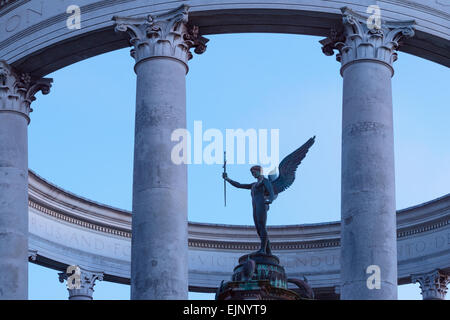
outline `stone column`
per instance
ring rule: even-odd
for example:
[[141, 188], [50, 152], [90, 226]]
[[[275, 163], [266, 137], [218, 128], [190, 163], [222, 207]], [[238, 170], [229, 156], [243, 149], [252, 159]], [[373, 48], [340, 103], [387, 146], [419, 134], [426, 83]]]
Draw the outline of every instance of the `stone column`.
[[11, 67], [4, 61], [0, 61], [0, 299], [11, 299], [24, 300], [28, 298], [28, 125], [30, 121], [29, 115], [32, 110], [30, 106], [35, 99], [35, 94], [41, 90], [44, 94], [49, 93], [52, 79], [36, 79], [27, 74], [20, 74]]
[[183, 6], [178, 9], [163, 15], [138, 18], [114, 17], [117, 31], [129, 33], [133, 47], [132, 56], [136, 61], [137, 87], [135, 129], [132, 236], [131, 265], [131, 299], [188, 299], [188, 249], [187, 226], [187, 165], [175, 165], [171, 159], [172, 143], [171, 135], [174, 130], [186, 127], [186, 88], [185, 77], [188, 71], [187, 62], [193, 57], [189, 50], [194, 47], [196, 53], [204, 53], [207, 40], [198, 34], [198, 28], [188, 25], [188, 7]]
[[69, 274], [66, 272], [58, 273], [59, 277], [59, 280], [62, 284], [66, 279], [66, 283], [69, 294], [69, 300], [93, 300], [93, 295], [95, 283], [96, 280], [103, 281], [103, 273], [101, 272], [88, 271], [77, 266], [73, 266], [75, 267], [71, 274]]
[[387, 22], [381, 19], [381, 24], [373, 26], [368, 25], [368, 19], [343, 7], [343, 24], [341, 30], [334, 30], [329, 38], [322, 40], [324, 54], [333, 55], [334, 48], [340, 51], [336, 58], [342, 64], [341, 73], [343, 80], [342, 155], [341, 207], [341, 299], [397, 299], [397, 256], [394, 157], [393, 116], [391, 81], [394, 71], [392, 66], [397, 56], [395, 52], [402, 38], [413, 36], [413, 22]]
[[444, 272], [440, 270], [434, 270], [427, 273], [419, 274], [415, 274], [411, 275], [411, 282], [415, 283], [419, 282], [422, 296], [424, 300], [444, 300], [447, 292], [450, 281], [450, 275], [448, 272]]

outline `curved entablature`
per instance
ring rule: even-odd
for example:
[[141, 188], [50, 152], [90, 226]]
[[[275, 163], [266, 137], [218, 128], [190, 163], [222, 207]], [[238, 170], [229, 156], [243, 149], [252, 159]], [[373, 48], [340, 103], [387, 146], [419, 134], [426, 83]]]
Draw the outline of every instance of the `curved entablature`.
[[[39, 80], [42, 76], [84, 59], [134, 44], [133, 56], [143, 75], [157, 77], [152, 82], [162, 86], [160, 79], [184, 84], [185, 73], [176, 62], [186, 63], [193, 55], [188, 51], [194, 47], [196, 53], [203, 53], [207, 40], [203, 35], [228, 33], [267, 32], [324, 36], [322, 51], [330, 56], [337, 50], [337, 59], [342, 62], [341, 71], [345, 81], [350, 81], [350, 92], [363, 92], [355, 89], [361, 82], [355, 62], [364, 62], [383, 77], [382, 85], [365, 76], [368, 69], [362, 69], [368, 87], [381, 87], [390, 98], [392, 68], [397, 49], [450, 67], [450, 8], [448, 0], [377, 0], [383, 22], [376, 31], [365, 22], [373, 2], [368, 0], [349, 0], [344, 3], [338, 0], [287, 0], [283, 2], [263, 0], [237, 1], [198, 0], [184, 1], [150, 0], [85, 0], [78, 7], [69, 0], [53, 1], [31, 0], [0, 0], [0, 61], [3, 65], [3, 86], [7, 93], [20, 88], [20, 95], [4, 95], [5, 112], [16, 117], [5, 117], [2, 126], [10, 134], [24, 138], [10, 147], [5, 139], [5, 149], [16, 148], [21, 152], [5, 154], [20, 174], [11, 178], [22, 200], [3, 210], [17, 213], [18, 220], [5, 223], [4, 228], [14, 228], [22, 239], [26, 239], [27, 189], [26, 170], [26, 130], [22, 116], [28, 117], [36, 89], [48, 94], [52, 79]], [[29, 194], [29, 245], [31, 259], [43, 265], [62, 270], [68, 265], [77, 265], [108, 281], [129, 283], [130, 274], [131, 214], [73, 195], [30, 173]], [[374, 194], [381, 195], [365, 220], [352, 222], [353, 216], [346, 217], [342, 226], [337, 222], [298, 226], [280, 226], [268, 228], [275, 250], [290, 277], [308, 277], [313, 287], [332, 296], [340, 281], [340, 255], [344, 264], [342, 283], [364, 285], [360, 274], [352, 272], [348, 265], [366, 268], [365, 263], [375, 261], [363, 255], [375, 247], [380, 248], [380, 266], [395, 270], [395, 210], [393, 162], [383, 160], [387, 181], [378, 184]], [[150, 236], [142, 239], [155, 248], [154, 252], [183, 252], [182, 256], [164, 256], [156, 262], [160, 271], [177, 272], [173, 262], [187, 266], [186, 241], [189, 245], [189, 283], [191, 290], [210, 292], [224, 279], [228, 279], [239, 256], [257, 249], [259, 241], [252, 227], [189, 223], [189, 239], [185, 238], [187, 205], [184, 201], [181, 206], [170, 208], [167, 214], [154, 217], [184, 217], [172, 224], [181, 228], [183, 237], [162, 239], [161, 243], [177, 242], [178, 250], [161, 249], [152, 228], [135, 234]], [[398, 283], [408, 283], [438, 269], [449, 269], [450, 254], [449, 195], [397, 213]], [[142, 65], [161, 59], [175, 70], [170, 79], [145, 71]], [[185, 87], [181, 85], [170, 94], [161, 95], [165, 102], [178, 108], [174, 115], [185, 113], [185, 98], [172, 101], [172, 97], [184, 97]], [[25, 270], [26, 244], [19, 250], [12, 251], [7, 245], [4, 254], [12, 258], [18, 270]], [[385, 272], [384, 287], [381, 297], [396, 298], [395, 273]], [[10, 297], [26, 297], [26, 276], [18, 280], [6, 281], [19, 289]], [[352, 243], [340, 243], [341, 226], [344, 240], [355, 231], [358, 236], [351, 254], [347, 254]], [[392, 159], [392, 145], [373, 149], [383, 159]], [[392, 128], [390, 119], [381, 114], [376, 120], [387, 128]], [[355, 150], [377, 145], [360, 139]], [[392, 102], [379, 100], [376, 104], [391, 111]], [[8, 192], [8, 177], [3, 199], [13, 199], [17, 194]], [[186, 288], [186, 277], [180, 273], [178, 288]], [[148, 271], [146, 264], [150, 261], [146, 255], [137, 265]], [[353, 210], [365, 210], [367, 201], [362, 199]], [[349, 293], [348, 286], [343, 285], [343, 298], [358, 297]], [[363, 125], [350, 123], [357, 130], [373, 124], [365, 121]], [[137, 90], [137, 97], [149, 97], [145, 90]], [[343, 110], [353, 110], [353, 103], [343, 103]], [[149, 141], [134, 147], [142, 152]], [[369, 243], [360, 240], [374, 231]], [[392, 219], [383, 221], [385, 208]], [[343, 203], [353, 203], [355, 199], [343, 197]], [[392, 131], [385, 131], [386, 136], [393, 142]], [[185, 297], [185, 292], [177, 292], [174, 297]], [[379, 174], [374, 165], [369, 174]], [[142, 282], [133, 276], [133, 286]], [[146, 224], [150, 227], [164, 225], [163, 223]], [[126, 35], [130, 28], [139, 33]], [[351, 161], [343, 158], [343, 164], [352, 165]], [[150, 212], [165, 210], [162, 205]], [[170, 190], [168, 200], [177, 193]], [[342, 210], [343, 217], [351, 210]], [[366, 190], [362, 184], [357, 190]], [[360, 94], [359, 99], [367, 98]], [[145, 272], [132, 272], [141, 275]]]
[[[66, 13], [72, 1], [10, 0], [1, 2], [0, 13], [0, 60], [4, 60], [18, 69], [36, 76], [43, 76], [71, 64], [99, 54], [129, 46], [129, 42], [125, 34], [115, 33], [113, 16], [144, 16], [150, 14], [157, 14], [175, 9], [184, 3], [189, 6], [189, 22], [198, 26], [203, 35], [213, 34], [253, 32], [268, 32], [328, 36], [333, 28], [340, 28], [342, 19], [341, 7], [346, 6], [359, 13], [367, 15], [367, 8], [373, 1], [350, 0], [345, 2], [330, 0], [286, 0], [281, 3], [267, 0], [231, 1], [200, 0], [186, 1], [108, 0], [95, 0], [83, 1], [83, 5], [79, 7], [81, 15], [81, 29], [68, 29], [67, 24], [72, 12]], [[415, 21], [415, 36], [404, 41], [400, 50], [450, 67], [450, 6], [446, 0], [424, 1], [385, 0], [376, 2], [382, 8], [382, 19], [394, 21]]]
[[[88, 270], [103, 272], [105, 280], [120, 283], [129, 283], [130, 271], [131, 213], [82, 198], [59, 188], [30, 171], [29, 176], [29, 199], [30, 229], [29, 249], [36, 253], [36, 263], [62, 271], [69, 265], [79, 265]], [[315, 289], [329, 297], [333, 296], [335, 287], [339, 284], [340, 262], [340, 221], [305, 225], [273, 226], [268, 228], [274, 252], [280, 259], [290, 277], [301, 277], [305, 275]], [[411, 274], [418, 274], [436, 269], [450, 270], [450, 194], [440, 198], [397, 212], [398, 242], [398, 271], [400, 284], [411, 283]], [[230, 278], [239, 256], [258, 249], [259, 243], [254, 227], [246, 226], [199, 223], [190, 222], [189, 227], [189, 284], [192, 291], [213, 292], [222, 280]]]

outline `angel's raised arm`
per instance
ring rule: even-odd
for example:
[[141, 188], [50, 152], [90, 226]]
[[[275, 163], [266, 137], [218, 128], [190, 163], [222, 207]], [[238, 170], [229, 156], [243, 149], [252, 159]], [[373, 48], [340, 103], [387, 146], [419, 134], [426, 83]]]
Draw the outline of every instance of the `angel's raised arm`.
[[242, 184], [231, 179], [229, 179], [225, 172], [223, 175], [223, 178], [227, 181], [233, 186], [237, 188], [246, 189], [251, 189], [252, 185], [253, 184]]

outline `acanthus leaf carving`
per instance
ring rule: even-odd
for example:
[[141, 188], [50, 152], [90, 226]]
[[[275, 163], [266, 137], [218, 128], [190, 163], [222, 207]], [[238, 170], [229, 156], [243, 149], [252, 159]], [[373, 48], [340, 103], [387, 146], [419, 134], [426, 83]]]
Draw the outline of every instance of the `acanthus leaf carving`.
[[342, 21], [342, 25], [339, 30], [333, 29], [329, 37], [320, 41], [323, 53], [331, 57], [336, 49], [338, 51], [336, 58], [342, 65], [341, 72], [349, 64], [359, 60], [374, 60], [385, 64], [393, 71], [392, 65], [397, 59], [397, 55], [396, 51], [400, 45], [402, 39], [408, 38], [414, 36], [414, 21], [382, 21], [381, 25], [377, 25], [369, 27], [368, 22], [368, 18], [357, 13], [346, 7], [341, 9], [343, 16]]
[[[81, 267], [77, 266], [80, 272], [79, 279], [79, 288], [74, 288], [70, 289], [68, 286], [69, 297], [78, 296], [83, 296], [87, 297], [91, 299], [93, 294], [96, 281], [103, 281], [104, 276], [103, 272], [94, 271], [90, 271]], [[65, 271], [58, 273], [59, 282], [64, 283], [64, 281], [71, 280], [74, 275], [67, 274]]]
[[30, 122], [29, 115], [33, 110], [31, 107], [31, 103], [36, 100], [35, 95], [40, 92], [45, 95], [49, 93], [53, 80], [49, 78], [35, 78], [26, 73], [20, 73], [16, 71], [4, 61], [0, 61], [0, 111], [10, 111], [22, 113]]
[[206, 52], [206, 44], [209, 40], [199, 35], [199, 27], [188, 25], [188, 6], [184, 5], [175, 10], [164, 14], [155, 16], [139, 17], [114, 17], [113, 19], [116, 23], [116, 32], [127, 32], [130, 37], [130, 43], [133, 47], [131, 54], [137, 63], [153, 57], [169, 57], [177, 59], [186, 64], [193, 57], [190, 49], [194, 48], [195, 53], [200, 54]]
[[424, 300], [433, 300], [435, 299], [444, 300], [447, 292], [449, 288], [447, 288], [450, 283], [450, 274], [437, 269], [427, 273], [419, 274], [413, 274], [411, 277], [411, 282], [415, 283], [419, 282], [421, 290], [422, 295]]
[[198, 26], [188, 24], [188, 30], [187, 34], [184, 35], [184, 39], [189, 42], [190, 47], [195, 48], [194, 51], [197, 54], [203, 54], [206, 50], [207, 46], [206, 45], [209, 41], [210, 40], [200, 35], [199, 28]]

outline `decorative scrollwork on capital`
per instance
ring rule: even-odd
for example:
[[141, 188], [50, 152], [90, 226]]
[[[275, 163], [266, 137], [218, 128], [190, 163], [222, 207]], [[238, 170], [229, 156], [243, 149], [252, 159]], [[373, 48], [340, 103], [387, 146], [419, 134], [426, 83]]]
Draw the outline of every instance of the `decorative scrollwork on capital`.
[[349, 64], [357, 61], [366, 60], [372, 60], [383, 63], [389, 67], [393, 71], [392, 65], [397, 59], [397, 55], [396, 51], [400, 45], [402, 39], [408, 38], [414, 36], [414, 21], [403, 21], [397, 22], [381, 20], [381, 25], [373, 25], [369, 23], [369, 19], [353, 11], [346, 7], [341, 9], [343, 15], [342, 24], [339, 30], [333, 28], [329, 37], [320, 41], [322, 45], [322, 50], [325, 55], [332, 56], [335, 50], [339, 52], [335, 57], [342, 65], [342, 70]]
[[94, 291], [95, 281], [103, 281], [104, 276], [103, 272], [99, 272], [89, 271], [78, 266], [76, 266], [74, 274], [69, 274], [66, 272], [62, 272], [58, 273], [59, 280], [62, 284], [64, 281], [68, 281], [67, 285], [69, 293], [69, 299], [79, 298], [86, 299], [91, 299]]
[[188, 42], [190, 47], [194, 48], [194, 52], [197, 54], [202, 54], [206, 51], [207, 47], [206, 45], [209, 41], [210, 40], [200, 35], [199, 27], [194, 25], [189, 25], [189, 23], [187, 27], [188, 28], [188, 32], [184, 35], [184, 39]]
[[419, 282], [422, 296], [424, 300], [444, 300], [448, 289], [447, 287], [450, 283], [450, 274], [439, 270], [434, 270], [428, 273], [418, 274], [411, 275], [411, 280], [413, 284]]
[[169, 57], [177, 59], [186, 64], [193, 57], [190, 49], [194, 48], [195, 53], [200, 54], [206, 52], [206, 44], [209, 40], [200, 35], [199, 28], [188, 24], [188, 6], [184, 5], [175, 10], [161, 15], [144, 17], [112, 17], [116, 24], [115, 28], [116, 32], [127, 32], [130, 37], [130, 43], [133, 47], [131, 54], [138, 64], [143, 60], [155, 57]]
[[31, 107], [31, 103], [36, 100], [35, 96], [38, 92], [42, 92], [44, 95], [49, 94], [53, 79], [48, 78], [35, 78], [26, 73], [20, 73], [16, 71], [4, 61], [0, 61], [0, 112], [3, 111], [18, 112], [24, 115], [29, 120], [29, 115], [33, 110]]

